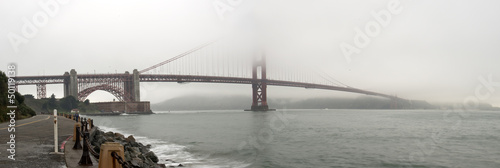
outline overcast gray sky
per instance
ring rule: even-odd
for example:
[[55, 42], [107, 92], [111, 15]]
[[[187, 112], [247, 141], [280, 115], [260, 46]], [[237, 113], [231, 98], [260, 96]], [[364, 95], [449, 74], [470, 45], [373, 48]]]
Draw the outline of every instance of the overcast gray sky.
[[[301, 62], [306, 66], [315, 67], [333, 75], [338, 80], [353, 87], [400, 96], [406, 98], [427, 100], [433, 102], [461, 102], [468, 97], [476, 95], [477, 87], [482, 95], [489, 94], [483, 101], [500, 106], [500, 87], [496, 86], [489, 90], [480, 82], [479, 77], [488, 80], [488, 75], [492, 74], [492, 82], [500, 81], [500, 48], [500, 1], [490, 0], [424, 0], [404, 1], [383, 0], [375, 1], [353, 0], [202, 0], [162, 0], [142, 1], [120, 0], [54, 1], [43, 0], [39, 2], [55, 2], [56, 6], [49, 6], [48, 10], [37, 1], [25, 0], [0, 0], [0, 51], [3, 72], [10, 61], [18, 64], [18, 75], [59, 75], [74, 68], [81, 74], [90, 73], [113, 73], [144, 69], [220, 36], [240, 32], [252, 32], [265, 41], [270, 57]], [[155, 103], [178, 96], [196, 94], [250, 95], [251, 87], [246, 85], [149, 83], [141, 83], [141, 98]], [[308, 98], [318, 96], [354, 96], [358, 95], [331, 91], [309, 90], [297, 88], [270, 87], [268, 95], [272, 97]], [[104, 101], [113, 99], [110, 94], [98, 90], [89, 97], [92, 101]], [[355, 38], [359, 36], [358, 28], [362, 33], [373, 32], [367, 36], [370, 42], [362, 46], [356, 46]], [[59, 98], [63, 94], [61, 85], [48, 85], [48, 94], [55, 93]], [[347, 56], [342, 51], [342, 43], [358, 48], [357, 52]], [[391, 18], [381, 17], [384, 21], [378, 21], [372, 12], [379, 13], [389, 12]], [[35, 86], [22, 86], [20, 92], [35, 94]], [[24, 32], [27, 24], [35, 27], [36, 31]]]

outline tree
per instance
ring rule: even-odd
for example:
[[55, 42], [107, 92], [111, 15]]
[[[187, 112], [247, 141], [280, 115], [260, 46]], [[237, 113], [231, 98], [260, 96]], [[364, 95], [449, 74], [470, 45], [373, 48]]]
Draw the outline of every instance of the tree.
[[78, 107], [78, 105], [79, 101], [74, 97], [72, 96], [68, 96], [63, 98], [60, 100], [60, 106], [63, 110], [70, 111], [73, 109]]
[[[12, 104], [8, 102], [10, 98], [8, 98], [8, 78], [4, 72], [0, 71], [0, 122], [9, 121], [10, 117], [6, 115], [8, 111], [7, 106]], [[35, 111], [34, 111], [24, 103], [25, 98], [19, 93], [15, 91], [13, 101], [14, 99], [16, 106], [17, 104], [16, 117], [18, 119], [20, 119], [36, 115]]]
[[7, 108], [6, 108], [8, 103], [7, 102], [7, 84], [8, 80], [4, 72], [0, 71], [0, 122], [3, 122], [8, 120], [7, 113]]
[[48, 104], [46, 101], [42, 106], [42, 110], [44, 110], [44, 113], [48, 113]]
[[54, 94], [52, 94], [47, 103], [48, 103], [47, 106], [47, 107], [49, 111], [53, 109], [57, 109], [58, 105], [57, 107], [57, 101]]
[[24, 102], [25, 98], [23, 97], [25, 96], [23, 96], [18, 92], [16, 90], [15, 94], [15, 98], [19, 104], [25, 103]]
[[85, 105], [88, 106], [90, 104], [89, 99], [86, 99], [84, 102]]

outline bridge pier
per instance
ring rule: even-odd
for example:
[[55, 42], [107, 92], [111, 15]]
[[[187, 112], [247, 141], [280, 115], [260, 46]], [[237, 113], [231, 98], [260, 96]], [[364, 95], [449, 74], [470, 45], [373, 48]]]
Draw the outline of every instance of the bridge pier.
[[78, 87], [77, 72], [73, 69], [71, 69], [70, 73], [67, 72], [63, 75], [65, 76], [64, 83], [64, 97], [70, 96], [70, 95], [76, 98], [78, 98]]
[[139, 75], [140, 75], [138, 70], [136, 69], [134, 69], [133, 72], [133, 81], [134, 85], [133, 88], [134, 96], [134, 100], [132, 101], [140, 102], [140, 82]]
[[[127, 80], [125, 81], [124, 82], [124, 91], [125, 96], [127, 96], [129, 101], [132, 102], [139, 102], [140, 100], [140, 90], [139, 71], [136, 69], [134, 69], [133, 74], [129, 76]], [[130, 75], [128, 74], [130, 73], [126, 72], [127, 75]], [[126, 99], [125, 99], [126, 101], [128, 100]]]

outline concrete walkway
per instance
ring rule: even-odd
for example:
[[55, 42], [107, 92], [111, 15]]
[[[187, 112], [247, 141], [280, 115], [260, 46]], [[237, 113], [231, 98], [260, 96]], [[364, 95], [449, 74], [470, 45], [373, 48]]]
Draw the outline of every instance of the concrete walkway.
[[[31, 118], [16, 121], [15, 140], [15, 160], [8, 159], [9, 152], [6, 150], [10, 148], [7, 143], [10, 139], [10, 132], [7, 130], [9, 123], [0, 123], [0, 167], [19, 168], [62, 168], [67, 166], [64, 159], [64, 155], [50, 154], [49, 153], [54, 151], [54, 124], [52, 115], [38, 115]], [[58, 119], [58, 145], [60, 149], [62, 143], [73, 133], [73, 128], [75, 121], [59, 116]]]

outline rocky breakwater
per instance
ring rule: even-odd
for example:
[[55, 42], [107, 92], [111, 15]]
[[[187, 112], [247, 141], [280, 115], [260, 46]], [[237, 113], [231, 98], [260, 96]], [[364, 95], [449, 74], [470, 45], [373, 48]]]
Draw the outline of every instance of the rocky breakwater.
[[136, 142], [135, 138], [131, 135], [127, 137], [119, 133], [108, 132], [104, 132], [96, 128], [90, 135], [89, 139], [94, 148], [95, 151], [99, 152], [101, 144], [108, 142], [117, 142], [124, 146], [124, 154], [125, 158], [123, 158], [128, 164], [138, 168], [162, 168], [166, 166], [163, 164], [158, 164], [158, 158], [151, 150], [150, 152], [151, 145], [143, 145], [142, 143]]

